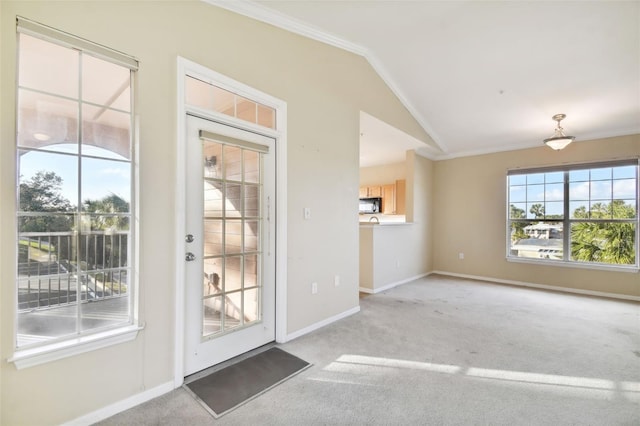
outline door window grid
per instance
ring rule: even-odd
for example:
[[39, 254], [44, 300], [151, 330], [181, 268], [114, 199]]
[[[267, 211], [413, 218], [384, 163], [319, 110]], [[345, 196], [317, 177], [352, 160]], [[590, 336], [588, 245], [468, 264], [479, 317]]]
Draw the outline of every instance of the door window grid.
[[[17, 167], [19, 171], [17, 225], [18, 229], [17, 300], [17, 326], [16, 347], [24, 348], [111, 328], [130, 325], [132, 321], [131, 284], [131, 235], [130, 228], [131, 206], [131, 85], [133, 69], [90, 56], [84, 49], [67, 47], [21, 32], [18, 36], [19, 52], [17, 113], [18, 119], [17, 144]], [[127, 188], [117, 196], [111, 187], [96, 185], [95, 174], [114, 171], [121, 177], [113, 179]]]
[[260, 180], [262, 157], [260, 153], [247, 149], [204, 139], [203, 143], [204, 215], [204, 276], [202, 327], [202, 338], [212, 338], [256, 323], [261, 320], [261, 288], [260, 284], [261, 258], [260, 242], [261, 236], [260, 221], [261, 217], [260, 196], [262, 189]]
[[569, 166], [563, 169], [557, 168], [512, 171], [508, 175], [508, 258], [542, 259], [586, 265], [602, 265], [638, 268], [638, 160], [631, 160], [585, 165]]

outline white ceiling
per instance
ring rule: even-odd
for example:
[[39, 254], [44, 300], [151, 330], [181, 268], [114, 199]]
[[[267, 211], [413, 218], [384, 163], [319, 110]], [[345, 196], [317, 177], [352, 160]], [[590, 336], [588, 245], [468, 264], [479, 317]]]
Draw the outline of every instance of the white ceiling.
[[[429, 155], [434, 158], [445, 158], [539, 146], [544, 138], [551, 136], [556, 124], [550, 117], [562, 112], [568, 116], [562, 123], [566, 134], [576, 136], [576, 143], [582, 140], [640, 133], [640, 1], [343, 1], [227, 1], [206, 0], [212, 3], [292, 31], [335, 45], [365, 56], [436, 143], [436, 151]], [[367, 145], [363, 140], [362, 152], [366, 158]], [[363, 128], [364, 135], [372, 133]]]

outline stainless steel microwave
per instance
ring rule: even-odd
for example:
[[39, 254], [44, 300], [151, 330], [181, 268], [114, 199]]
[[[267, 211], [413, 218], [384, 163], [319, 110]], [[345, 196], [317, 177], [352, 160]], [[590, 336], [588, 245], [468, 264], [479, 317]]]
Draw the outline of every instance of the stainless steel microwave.
[[363, 214], [370, 213], [379, 213], [381, 210], [381, 198], [376, 197], [374, 198], [360, 198], [359, 203], [359, 213]]

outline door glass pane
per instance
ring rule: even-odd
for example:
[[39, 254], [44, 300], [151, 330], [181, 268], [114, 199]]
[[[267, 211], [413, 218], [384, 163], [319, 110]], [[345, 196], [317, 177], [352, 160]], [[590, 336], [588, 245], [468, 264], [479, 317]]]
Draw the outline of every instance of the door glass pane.
[[259, 164], [260, 154], [253, 151], [244, 150], [244, 182], [249, 183], [258, 183], [260, 176], [260, 162]]
[[229, 218], [237, 217], [241, 217], [242, 213], [241, 194], [241, 184], [233, 184], [227, 182], [226, 186], [225, 209], [225, 216]]
[[225, 254], [238, 254], [242, 252], [242, 224], [241, 220], [227, 220], [225, 230]]
[[242, 285], [242, 257], [238, 256], [233, 256], [231, 257], [226, 257], [225, 262], [224, 286], [223, 288], [225, 292], [229, 292], [241, 289]]
[[244, 316], [247, 323], [256, 321], [259, 317], [259, 301], [260, 289], [256, 288], [255, 289], [245, 290], [243, 304], [244, 302]]
[[221, 258], [204, 259], [204, 272], [203, 276], [204, 278], [203, 295], [205, 296], [222, 293], [222, 271], [223, 259]]
[[244, 288], [254, 287], [259, 285], [258, 274], [258, 255], [245, 255], [244, 280]]
[[255, 185], [245, 185], [244, 188], [244, 217], [258, 217], [260, 212], [259, 211], [259, 200], [260, 190], [259, 186]]
[[225, 319], [224, 330], [226, 331], [230, 329], [239, 327], [243, 325], [242, 300], [242, 292], [234, 292], [226, 295], [225, 300]]
[[233, 146], [225, 145], [224, 150], [225, 176], [226, 180], [241, 181], [242, 179], [242, 149]]
[[205, 140], [203, 145], [204, 165], [204, 176], [208, 178], [222, 178], [222, 145], [220, 144]]
[[222, 197], [224, 184], [222, 182], [210, 181], [204, 181], [204, 217], [223, 217], [223, 208]]
[[250, 252], [257, 251], [259, 246], [260, 237], [259, 231], [259, 227], [260, 223], [256, 220], [248, 220], [244, 222], [244, 252]]
[[211, 256], [223, 254], [223, 242], [222, 238], [223, 234], [223, 220], [204, 219], [204, 256]]
[[223, 297], [213, 297], [211, 298], [204, 299], [203, 304], [203, 336], [207, 336], [222, 331], [222, 319]]

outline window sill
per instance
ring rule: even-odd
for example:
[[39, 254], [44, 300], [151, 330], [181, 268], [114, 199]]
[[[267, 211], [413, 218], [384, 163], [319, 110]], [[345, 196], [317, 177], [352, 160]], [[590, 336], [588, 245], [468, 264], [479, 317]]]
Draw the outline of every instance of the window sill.
[[134, 340], [137, 336], [138, 332], [144, 328], [143, 326], [133, 325], [103, 332], [54, 343], [47, 345], [34, 348], [22, 349], [16, 350], [11, 358], [6, 361], [14, 363], [17, 369], [27, 368], [61, 359], [117, 344]]
[[634, 273], [640, 272], [640, 268], [638, 266], [634, 265], [627, 266], [599, 264], [590, 264], [573, 262], [555, 261], [536, 259], [506, 257], [507, 262], [533, 264], [547, 266], [554, 266], [572, 268], [580, 269], [601, 270], [613, 272]]

